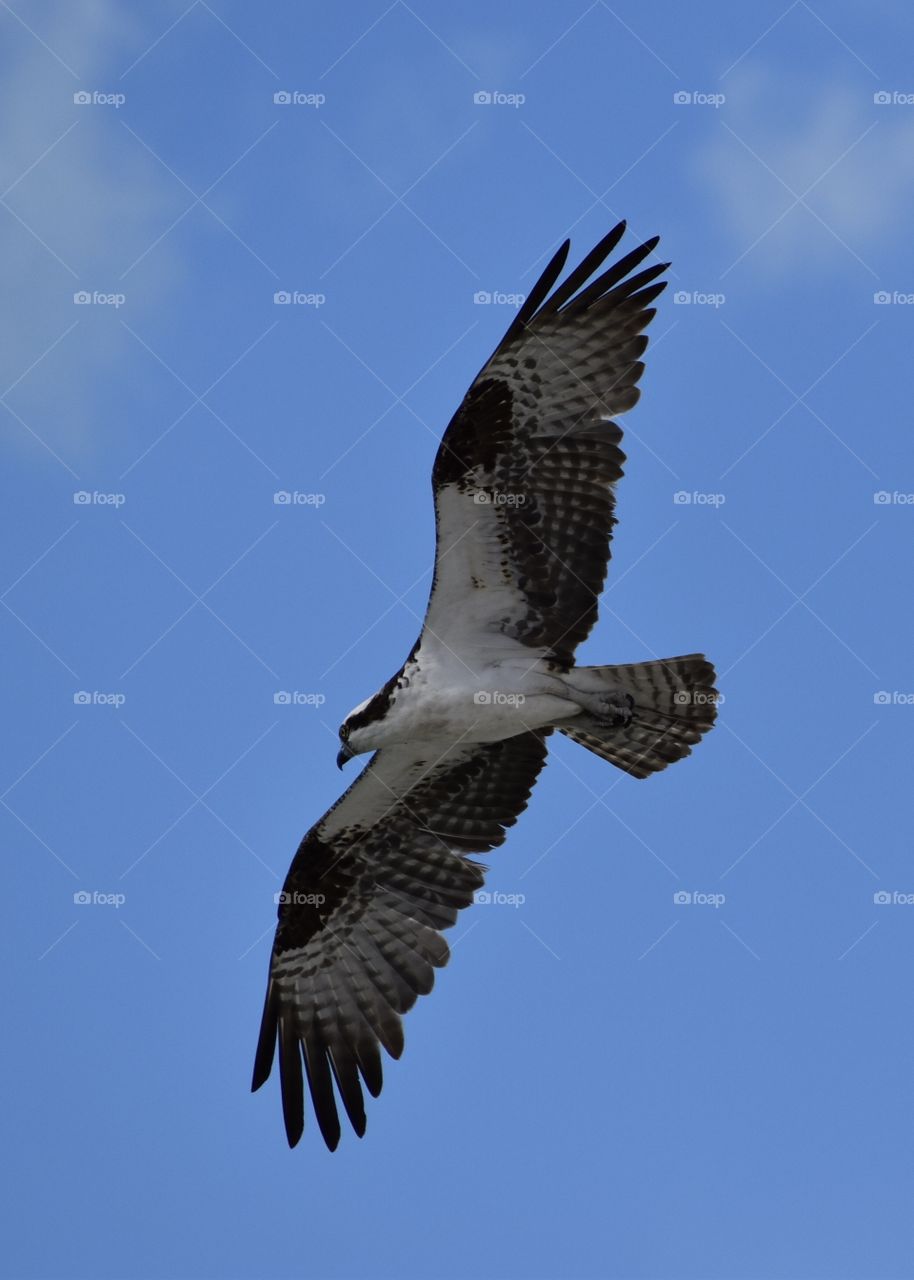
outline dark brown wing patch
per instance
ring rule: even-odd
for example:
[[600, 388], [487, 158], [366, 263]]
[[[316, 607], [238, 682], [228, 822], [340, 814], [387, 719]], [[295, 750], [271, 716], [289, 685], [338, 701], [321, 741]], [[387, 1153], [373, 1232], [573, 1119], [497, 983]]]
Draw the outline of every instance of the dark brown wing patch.
[[487, 475], [496, 473], [500, 459], [510, 450], [513, 441], [512, 398], [508, 384], [500, 379], [488, 378], [474, 383], [448, 429], [436, 456], [432, 474], [433, 488], [453, 483], [468, 483], [476, 472]]

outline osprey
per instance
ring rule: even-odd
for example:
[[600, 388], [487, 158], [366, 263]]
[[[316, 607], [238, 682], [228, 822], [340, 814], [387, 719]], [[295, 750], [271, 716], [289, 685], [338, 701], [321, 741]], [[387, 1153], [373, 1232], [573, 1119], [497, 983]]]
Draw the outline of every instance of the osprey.
[[333, 1151], [341, 1137], [336, 1093], [359, 1137], [366, 1125], [362, 1084], [376, 1097], [382, 1086], [380, 1046], [396, 1059], [404, 1047], [401, 1017], [433, 985], [434, 971], [450, 954], [442, 934], [482, 886], [484, 868], [468, 856], [498, 847], [523, 809], [546, 758], [548, 737], [554, 729], [636, 778], [645, 778], [685, 756], [715, 721], [714, 667], [699, 654], [625, 665], [578, 666], [574, 651], [594, 626], [608, 562], [617, 482], [622, 474], [621, 430], [612, 419], [635, 405], [653, 302], [666, 285], [656, 281], [669, 263], [637, 269], [659, 242], [654, 237], [596, 274], [624, 234], [622, 222], [553, 290], [569, 251], [568, 241], [557, 251], [463, 399], [442, 440], [431, 473], [437, 522], [434, 580], [421, 633], [402, 669], [341, 724], [338, 764], [369, 751], [374, 754], [356, 781], [304, 837], [291, 864], [280, 902], [252, 1088], [266, 1082], [278, 1047], [285, 1130], [292, 1147], [304, 1129], [304, 1076], [324, 1142]]

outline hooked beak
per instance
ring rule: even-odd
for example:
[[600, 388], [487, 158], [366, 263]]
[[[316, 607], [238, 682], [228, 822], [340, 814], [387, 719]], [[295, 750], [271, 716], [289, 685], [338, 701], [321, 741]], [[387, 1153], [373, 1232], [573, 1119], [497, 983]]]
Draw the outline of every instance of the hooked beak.
[[347, 762], [356, 754], [346, 743], [342, 743], [341, 748], [336, 759], [337, 767], [341, 770]]

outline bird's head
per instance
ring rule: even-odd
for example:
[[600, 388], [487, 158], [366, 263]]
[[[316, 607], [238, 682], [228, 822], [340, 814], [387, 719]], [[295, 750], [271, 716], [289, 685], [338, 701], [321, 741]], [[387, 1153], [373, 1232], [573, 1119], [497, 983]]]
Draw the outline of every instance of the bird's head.
[[377, 744], [371, 741], [370, 725], [375, 721], [371, 710], [374, 699], [368, 699], [357, 706], [347, 715], [339, 729], [340, 750], [337, 756], [337, 765], [341, 770], [346, 762], [356, 756], [374, 749]]
[[348, 717], [339, 728], [339, 735], [340, 749], [337, 756], [336, 761], [338, 768], [342, 769], [349, 759], [353, 758], [358, 752], [351, 743], [352, 729]]

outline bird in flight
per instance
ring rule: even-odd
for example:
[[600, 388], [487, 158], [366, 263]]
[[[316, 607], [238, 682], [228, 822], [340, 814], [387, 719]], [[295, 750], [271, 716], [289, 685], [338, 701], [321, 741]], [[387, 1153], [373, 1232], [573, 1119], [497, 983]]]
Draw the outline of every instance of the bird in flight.
[[442, 438], [431, 474], [437, 523], [434, 578], [422, 631], [400, 672], [347, 716], [340, 729], [338, 764], [371, 751], [367, 768], [300, 842], [282, 891], [252, 1085], [255, 1091], [268, 1079], [277, 1047], [286, 1135], [291, 1147], [300, 1140], [305, 1124], [305, 1079], [322, 1136], [332, 1151], [340, 1139], [337, 1094], [356, 1134], [365, 1134], [364, 1085], [376, 1097], [382, 1087], [381, 1048], [397, 1059], [404, 1046], [401, 1016], [433, 986], [435, 969], [449, 961], [443, 933], [482, 887], [485, 868], [469, 856], [500, 846], [529, 799], [554, 729], [636, 778], [645, 778], [687, 755], [716, 719], [715, 670], [701, 654], [622, 665], [575, 665], [575, 650], [594, 626], [609, 559], [617, 482], [622, 474], [621, 430], [613, 419], [636, 404], [648, 326], [668, 262], [640, 268], [659, 242], [655, 237], [606, 266], [626, 227], [620, 222], [556, 288], [570, 247], [567, 240], [555, 254], [467, 393]]

